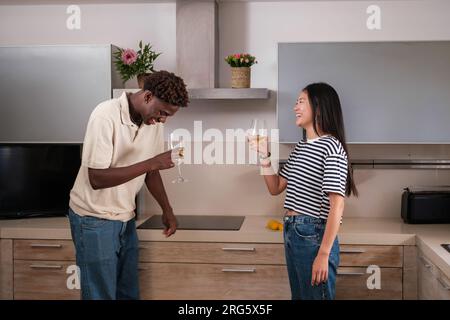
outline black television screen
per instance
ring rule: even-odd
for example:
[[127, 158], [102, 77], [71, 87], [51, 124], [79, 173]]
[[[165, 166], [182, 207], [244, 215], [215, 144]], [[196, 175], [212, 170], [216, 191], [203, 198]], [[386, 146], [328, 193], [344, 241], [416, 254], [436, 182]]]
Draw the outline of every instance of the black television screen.
[[12, 218], [36, 216], [52, 216], [65, 215], [68, 209], [69, 195], [72, 188], [81, 163], [80, 155], [81, 145], [46, 144], [0, 144], [0, 218]]

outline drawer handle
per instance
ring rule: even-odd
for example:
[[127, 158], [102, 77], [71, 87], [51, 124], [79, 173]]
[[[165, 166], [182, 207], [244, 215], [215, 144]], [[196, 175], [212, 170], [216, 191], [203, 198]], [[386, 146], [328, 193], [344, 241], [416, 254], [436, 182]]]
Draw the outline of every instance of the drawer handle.
[[243, 269], [228, 268], [224, 268], [223, 267], [222, 272], [237, 273], [252, 273], [256, 272], [256, 270], [255, 268]]
[[338, 272], [337, 275], [340, 276], [358, 276], [365, 275], [365, 273], [359, 272]]
[[33, 264], [29, 266], [31, 267], [29, 268], [38, 269], [62, 269], [62, 266], [60, 265], [53, 265], [37, 264]]
[[62, 248], [62, 245], [60, 244], [31, 244], [30, 247], [33, 248]]
[[366, 251], [362, 249], [342, 249], [344, 250], [340, 250], [340, 253], [354, 254], [358, 254], [365, 253]]
[[450, 291], [450, 285], [449, 285], [446, 283], [445, 282], [441, 277], [438, 277], [437, 280], [443, 288], [445, 290]]
[[225, 247], [221, 249], [224, 251], [250, 251], [254, 252], [255, 250], [255, 248], [253, 247], [242, 248], [234, 247]]
[[432, 266], [427, 259], [422, 256], [419, 257], [423, 264], [426, 268], [430, 269]]

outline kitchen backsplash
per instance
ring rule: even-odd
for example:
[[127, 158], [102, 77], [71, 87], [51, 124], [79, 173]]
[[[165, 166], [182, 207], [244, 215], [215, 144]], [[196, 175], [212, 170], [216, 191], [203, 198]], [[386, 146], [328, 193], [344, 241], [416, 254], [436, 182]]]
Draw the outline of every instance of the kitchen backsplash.
[[[268, 191], [257, 167], [253, 165], [184, 165], [182, 169], [183, 175], [190, 180], [185, 184], [171, 184], [176, 175], [176, 169], [161, 172], [172, 206], [177, 214], [221, 214], [238, 215], [242, 214], [251, 215], [283, 215], [283, 209], [284, 193], [277, 196], [271, 196]], [[425, 170], [407, 169], [355, 169], [354, 174], [356, 183], [360, 194], [358, 198], [352, 197], [347, 199], [344, 212], [345, 217], [365, 217], [370, 218], [383, 217], [400, 218], [401, 195], [404, 187], [412, 185], [450, 185], [450, 170], [443, 170], [429, 169]], [[421, 146], [415, 145], [385, 146], [350, 145], [350, 154], [355, 158], [399, 158], [422, 159], [431, 158], [450, 159], [450, 146], [434, 145]], [[145, 189], [140, 196], [140, 207], [142, 211], [153, 213], [161, 212], [157, 204], [149, 195]], [[291, 145], [282, 145], [280, 149], [280, 157], [286, 157], [289, 153]]]

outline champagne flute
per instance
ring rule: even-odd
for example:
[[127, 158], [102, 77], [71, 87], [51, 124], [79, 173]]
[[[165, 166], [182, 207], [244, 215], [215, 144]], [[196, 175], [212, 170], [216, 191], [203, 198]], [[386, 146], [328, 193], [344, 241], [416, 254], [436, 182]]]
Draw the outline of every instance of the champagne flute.
[[265, 120], [255, 119], [253, 119], [251, 125], [249, 132], [248, 138], [249, 142], [255, 142], [257, 146], [257, 150], [258, 152], [261, 145], [261, 144], [266, 143], [268, 138], [268, 132], [267, 125]]
[[188, 182], [188, 180], [182, 176], [181, 171], [181, 163], [183, 162], [184, 156], [185, 142], [182, 136], [178, 136], [178, 140], [173, 132], [169, 135], [168, 142], [168, 146], [172, 151], [172, 160], [176, 163], [178, 170], [178, 177], [171, 182], [174, 183], [181, 183]]

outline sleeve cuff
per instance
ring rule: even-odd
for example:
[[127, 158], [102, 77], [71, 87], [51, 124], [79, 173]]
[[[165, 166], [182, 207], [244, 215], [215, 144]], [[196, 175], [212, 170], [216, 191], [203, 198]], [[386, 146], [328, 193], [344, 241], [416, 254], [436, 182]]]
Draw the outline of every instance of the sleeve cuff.
[[323, 191], [328, 194], [331, 193], [339, 194], [340, 195], [345, 198], [346, 197], [345, 192], [343, 192], [340, 190], [334, 190], [324, 189]]
[[110, 163], [94, 163], [82, 162], [82, 166], [83, 166], [94, 169], [108, 169], [110, 167]]

